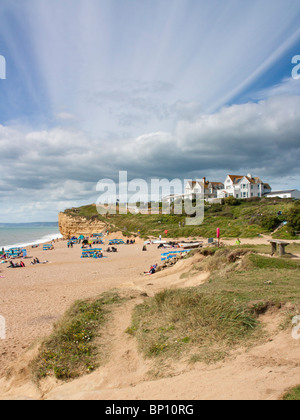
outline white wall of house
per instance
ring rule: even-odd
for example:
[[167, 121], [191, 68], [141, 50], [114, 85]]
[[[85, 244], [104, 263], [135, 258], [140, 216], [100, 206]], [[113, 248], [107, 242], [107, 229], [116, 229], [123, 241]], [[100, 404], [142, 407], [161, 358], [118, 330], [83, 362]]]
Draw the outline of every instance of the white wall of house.
[[204, 183], [201, 181], [188, 181], [185, 187], [185, 192], [184, 194], [185, 198], [192, 200], [195, 196], [197, 194], [204, 194]]
[[248, 177], [244, 177], [240, 180], [239, 184], [239, 188], [236, 188], [235, 195], [236, 198], [243, 198], [241, 199], [256, 197], [262, 197], [263, 193], [263, 184], [261, 183], [256, 184], [250, 181], [249, 181]]
[[228, 175], [225, 180], [224, 185], [224, 189], [218, 191], [217, 193], [217, 197], [220, 198], [226, 198], [231, 196], [235, 197], [238, 195], [240, 195], [240, 191], [239, 189], [234, 183], [231, 177]]

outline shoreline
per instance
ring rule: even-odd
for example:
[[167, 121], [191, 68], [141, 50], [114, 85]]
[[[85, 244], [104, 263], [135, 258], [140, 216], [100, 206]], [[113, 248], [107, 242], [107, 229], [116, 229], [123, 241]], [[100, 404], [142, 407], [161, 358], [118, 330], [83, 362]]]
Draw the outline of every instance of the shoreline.
[[55, 233], [49, 233], [38, 239], [33, 239], [32, 241], [28, 242], [18, 242], [14, 244], [10, 245], [6, 245], [0, 246], [0, 250], [4, 249], [6, 251], [12, 248], [21, 248], [25, 249], [33, 246], [34, 245], [42, 245], [57, 239], [62, 240], [64, 239], [62, 234], [59, 232]]

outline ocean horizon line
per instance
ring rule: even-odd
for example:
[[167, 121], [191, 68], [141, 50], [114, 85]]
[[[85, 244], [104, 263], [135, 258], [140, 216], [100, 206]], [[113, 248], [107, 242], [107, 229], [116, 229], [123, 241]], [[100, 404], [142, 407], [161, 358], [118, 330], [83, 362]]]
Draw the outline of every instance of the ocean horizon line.
[[58, 226], [58, 221], [50, 222], [46, 222], [17, 222], [16, 223], [12, 222], [0, 222], [0, 227], [6, 226], [4, 227], [17, 226]]

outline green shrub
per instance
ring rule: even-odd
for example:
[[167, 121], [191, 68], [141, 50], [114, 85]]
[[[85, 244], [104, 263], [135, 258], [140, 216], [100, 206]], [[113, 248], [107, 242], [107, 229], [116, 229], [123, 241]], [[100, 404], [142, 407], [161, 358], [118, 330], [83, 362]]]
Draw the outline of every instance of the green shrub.
[[233, 206], [237, 206], [241, 204], [241, 200], [239, 200], [232, 196], [225, 198], [225, 201], [224, 201], [226, 205]]
[[299, 232], [300, 230], [300, 203], [297, 202], [297, 204], [295, 204], [293, 208], [290, 209], [287, 216], [288, 226], [291, 231], [296, 232], [294, 231]]
[[270, 232], [274, 230], [278, 227], [281, 222], [279, 218], [278, 217], [273, 215], [268, 215], [270, 216], [265, 216], [261, 218], [260, 226]]

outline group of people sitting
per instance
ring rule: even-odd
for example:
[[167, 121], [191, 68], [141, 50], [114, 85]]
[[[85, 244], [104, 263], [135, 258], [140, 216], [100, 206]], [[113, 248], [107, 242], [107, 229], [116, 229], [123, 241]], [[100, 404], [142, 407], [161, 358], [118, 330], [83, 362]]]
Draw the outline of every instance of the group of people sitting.
[[113, 246], [112, 247], [108, 247], [106, 251], [107, 252], [117, 252], [117, 248]]
[[93, 255], [93, 258], [102, 258], [103, 256], [103, 255], [102, 251], [97, 251], [99, 252], [95, 252]]
[[135, 240], [136, 239], [132, 240], [127, 239], [126, 243], [127, 245], [130, 244], [135, 244]]

